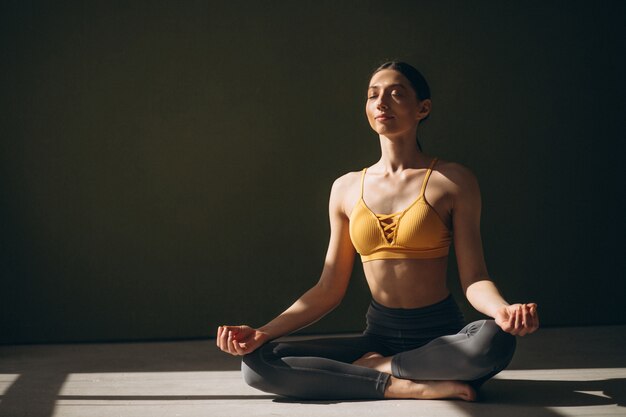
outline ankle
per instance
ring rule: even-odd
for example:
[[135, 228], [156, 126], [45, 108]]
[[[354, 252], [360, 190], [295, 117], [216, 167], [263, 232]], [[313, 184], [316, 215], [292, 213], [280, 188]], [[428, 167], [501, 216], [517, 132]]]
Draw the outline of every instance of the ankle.
[[412, 394], [413, 385], [416, 385], [413, 381], [404, 379], [400, 379], [390, 375], [384, 394], [384, 398], [414, 398]]

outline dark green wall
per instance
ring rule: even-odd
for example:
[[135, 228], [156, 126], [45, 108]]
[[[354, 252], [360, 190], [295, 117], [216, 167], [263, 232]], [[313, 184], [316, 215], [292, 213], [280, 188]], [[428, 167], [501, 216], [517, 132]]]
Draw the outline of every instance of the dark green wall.
[[[621, 143], [624, 139], [624, 5], [619, 2], [506, 2], [496, 1], [316, 2], [82, 2], [3, 2], [0, 14], [1, 53], [0, 230], [0, 343], [18, 343], [209, 337], [221, 323], [259, 325], [276, 315], [319, 278], [328, 239], [327, 199], [333, 179], [374, 162], [379, 156], [378, 140], [363, 114], [369, 72], [386, 58], [404, 59], [419, 67], [431, 84], [435, 109], [420, 135], [426, 152], [467, 165], [479, 177], [483, 199], [482, 231], [488, 269], [509, 301], [538, 301], [544, 325], [574, 325], [626, 323], [621, 297], [624, 293], [624, 194]], [[345, 304], [307, 331], [358, 331], [369, 299], [358, 263]], [[460, 301], [453, 251], [448, 276]], [[464, 305], [468, 318], [478, 317]]]

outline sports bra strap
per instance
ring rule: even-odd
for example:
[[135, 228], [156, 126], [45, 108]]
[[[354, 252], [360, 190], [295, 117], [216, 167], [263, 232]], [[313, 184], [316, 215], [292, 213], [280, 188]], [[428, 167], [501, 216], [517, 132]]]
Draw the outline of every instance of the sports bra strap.
[[363, 196], [364, 180], [366, 169], [367, 171], [367, 167], [366, 167], [362, 170], [361, 187], [361, 194], [360, 196], [362, 200]]
[[425, 175], [425, 176], [420, 193], [418, 198], [423, 196], [424, 195], [427, 183], [433, 168], [435, 164], [438, 159], [437, 157], [434, 157]]

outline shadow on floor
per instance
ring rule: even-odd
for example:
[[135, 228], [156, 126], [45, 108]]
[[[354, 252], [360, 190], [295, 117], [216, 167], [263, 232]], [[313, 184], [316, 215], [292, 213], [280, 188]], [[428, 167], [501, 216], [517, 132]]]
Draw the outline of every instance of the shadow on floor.
[[467, 415], [474, 417], [483, 416], [532, 417], [551, 417], [562, 416], [558, 412], [551, 410], [550, 407], [581, 407], [615, 405], [624, 407], [626, 402], [626, 378], [592, 381], [554, 381], [532, 380], [492, 380], [482, 393], [481, 402], [473, 403], [458, 402], [454, 404]]
[[626, 406], [626, 379], [622, 378], [587, 381], [562, 381], [495, 379], [487, 383], [482, 391], [482, 401], [491, 404], [524, 405], [532, 405], [544, 407], [572, 407], [606, 405], [615, 404], [622, 407]]
[[[472, 416], [479, 416], [488, 408], [508, 409], [513, 406], [531, 407], [534, 411], [533, 416], [549, 416], [558, 415], [546, 409], [544, 414], [537, 414], [541, 408], [556, 407], [576, 407], [610, 405], [626, 406], [626, 378], [588, 381], [558, 381], [495, 379], [488, 382], [484, 385], [480, 392], [479, 400], [474, 403], [459, 401], [454, 402]], [[273, 402], [323, 405], [350, 402], [362, 402], [358, 400], [346, 401], [309, 401], [278, 397]], [[480, 409], [481, 413], [475, 412]]]

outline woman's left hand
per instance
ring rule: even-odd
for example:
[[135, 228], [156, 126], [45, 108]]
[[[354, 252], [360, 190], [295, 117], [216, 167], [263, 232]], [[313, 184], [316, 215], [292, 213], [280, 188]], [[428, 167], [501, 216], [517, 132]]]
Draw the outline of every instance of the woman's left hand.
[[537, 304], [533, 303], [529, 303], [525, 304], [516, 304], [500, 307], [494, 317], [497, 324], [506, 332], [514, 335], [523, 336], [535, 332], [539, 327], [539, 320], [537, 310]]

